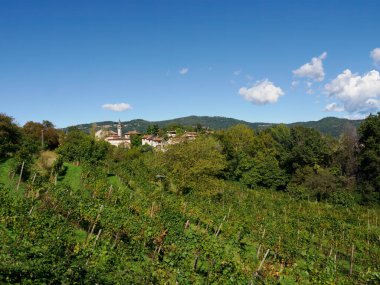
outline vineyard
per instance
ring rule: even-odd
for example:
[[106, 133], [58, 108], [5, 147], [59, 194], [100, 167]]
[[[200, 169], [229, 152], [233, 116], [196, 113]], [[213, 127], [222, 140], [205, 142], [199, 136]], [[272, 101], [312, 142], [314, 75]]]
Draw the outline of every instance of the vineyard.
[[[162, 152], [145, 145], [136, 145], [129, 148], [118, 148], [74, 128], [65, 133], [59, 132], [48, 120], [42, 124], [29, 122], [22, 129], [12, 122], [12, 118], [0, 114], [2, 134], [0, 148], [0, 283], [9, 284], [380, 284], [380, 114], [366, 118], [359, 129], [359, 137], [352, 131], [337, 139], [323, 135], [315, 130], [297, 126], [292, 128], [280, 125], [257, 132], [242, 124], [214, 133], [199, 133], [196, 139], [167, 147]], [[44, 146], [39, 139], [42, 129], [46, 133]]]
[[356, 206], [350, 208], [304, 200], [296, 200], [287, 194], [261, 189], [248, 189], [236, 183], [225, 183], [216, 194], [208, 197], [201, 195], [179, 195], [166, 187], [163, 182], [156, 179], [141, 181], [137, 178], [108, 174], [99, 167], [64, 164], [65, 173], [58, 177], [57, 182], [45, 183], [26, 181], [20, 189], [16, 192], [17, 177], [7, 179], [2, 171], [2, 181], [6, 182], [1, 191], [1, 216], [0, 276], [3, 283], [80, 283], [195, 284], [257, 284], [264, 283], [279, 284], [314, 283], [335, 284], [371, 283], [375, 284], [379, 281], [380, 245], [379, 209]]

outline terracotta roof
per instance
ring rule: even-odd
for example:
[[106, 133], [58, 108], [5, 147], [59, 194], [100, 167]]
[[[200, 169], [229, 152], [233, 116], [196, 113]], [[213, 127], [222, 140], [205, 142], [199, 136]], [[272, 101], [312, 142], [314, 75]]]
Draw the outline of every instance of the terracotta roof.
[[128, 141], [130, 140], [118, 137], [108, 137], [104, 139], [107, 141]]
[[132, 130], [134, 131], [129, 131], [125, 134], [132, 135], [140, 135], [141, 133], [136, 130]]

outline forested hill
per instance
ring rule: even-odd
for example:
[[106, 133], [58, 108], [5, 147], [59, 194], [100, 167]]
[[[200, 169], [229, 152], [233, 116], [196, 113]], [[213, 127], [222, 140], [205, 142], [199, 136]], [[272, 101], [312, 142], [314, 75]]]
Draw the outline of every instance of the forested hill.
[[[225, 129], [238, 124], [245, 124], [256, 130], [275, 125], [271, 123], [257, 122], [249, 122], [232, 118], [222, 117], [217, 116], [213, 117], [209, 116], [188, 116], [185, 117], [161, 121], [147, 121], [142, 119], [138, 119], [122, 122], [124, 131], [133, 130], [137, 130], [141, 132], [145, 132], [148, 126], [155, 124], [161, 128], [175, 125], [190, 126], [202, 125], [203, 127], [207, 127], [214, 130]], [[363, 120], [353, 120], [331, 117], [327, 117], [318, 121], [298, 122], [285, 125], [290, 126], [301, 125], [316, 129], [322, 133], [331, 135], [335, 137], [339, 136], [347, 126], [351, 126], [358, 127]], [[117, 122], [109, 121], [104, 121], [102, 122], [98, 122], [78, 125], [74, 126], [89, 133], [91, 128], [95, 123], [98, 128], [103, 127], [107, 127], [112, 129], [116, 127]]]

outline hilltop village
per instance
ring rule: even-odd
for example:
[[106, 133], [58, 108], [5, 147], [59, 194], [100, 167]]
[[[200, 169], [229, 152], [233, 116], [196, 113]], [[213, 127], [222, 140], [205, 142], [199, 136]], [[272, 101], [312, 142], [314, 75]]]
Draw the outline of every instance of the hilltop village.
[[123, 134], [121, 121], [119, 120], [117, 127], [117, 132], [107, 129], [102, 128], [95, 133], [95, 138], [99, 140], [104, 140], [117, 147], [121, 147], [130, 148], [132, 144], [133, 139], [141, 140], [141, 145], [148, 145], [156, 149], [160, 150], [164, 150], [167, 145], [171, 145], [181, 143], [187, 141], [194, 140], [198, 136], [198, 132], [189, 132], [187, 131], [179, 135], [176, 130], [171, 131], [167, 131], [165, 135], [161, 136], [154, 134], [144, 134], [138, 131], [134, 130], [129, 131]]

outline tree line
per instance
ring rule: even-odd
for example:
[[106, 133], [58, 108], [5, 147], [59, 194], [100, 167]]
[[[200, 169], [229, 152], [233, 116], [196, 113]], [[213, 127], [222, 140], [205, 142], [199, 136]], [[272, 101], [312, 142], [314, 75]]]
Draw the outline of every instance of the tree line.
[[[55, 150], [60, 156], [62, 161], [74, 162], [78, 165], [82, 163], [101, 165], [110, 171], [128, 176], [133, 175], [146, 179], [153, 179], [158, 175], [164, 178], [165, 185], [171, 189], [180, 193], [187, 193], [194, 191], [212, 192], [215, 187], [225, 181], [236, 181], [248, 187], [261, 189], [270, 188], [287, 192], [296, 198], [323, 201], [330, 201], [334, 203], [349, 204], [356, 202], [365, 203], [380, 203], [380, 113], [367, 117], [358, 129], [347, 127], [341, 137], [337, 139], [322, 134], [314, 129], [298, 126], [290, 128], [284, 125], [277, 125], [257, 132], [245, 125], [237, 125], [227, 129], [208, 134], [201, 135], [194, 141], [182, 143], [168, 147], [165, 152], [157, 152], [149, 147], [137, 145], [131, 149], [116, 148], [103, 141], [98, 141], [93, 137], [75, 128], [68, 129], [66, 133], [57, 130], [51, 122], [45, 120], [41, 123], [27, 122], [23, 127], [19, 127], [12, 118], [4, 114], [0, 114], [0, 158], [14, 157], [15, 172], [21, 167], [21, 163], [25, 162], [24, 180], [28, 178], [28, 171], [40, 150]], [[159, 126], [150, 126], [147, 132], [156, 134], [160, 132]]]

